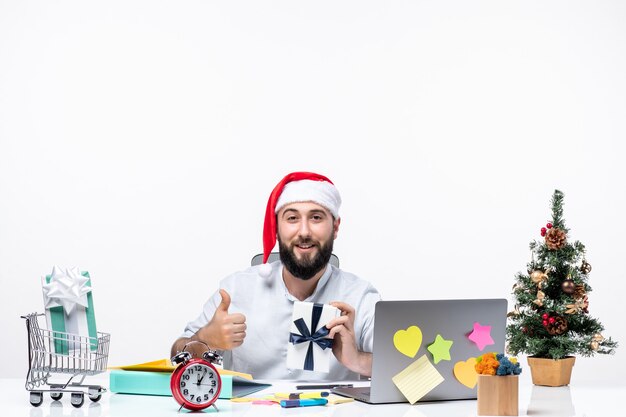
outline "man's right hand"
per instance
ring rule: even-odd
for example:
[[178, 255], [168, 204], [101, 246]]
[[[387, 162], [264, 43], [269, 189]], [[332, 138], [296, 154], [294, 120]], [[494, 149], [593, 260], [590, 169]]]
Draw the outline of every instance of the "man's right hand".
[[228, 311], [231, 301], [230, 295], [224, 289], [220, 289], [221, 301], [216, 310], [210, 322], [199, 330], [194, 336], [207, 344], [211, 349], [224, 350], [230, 350], [241, 345], [246, 335], [245, 317], [242, 313], [229, 314]]

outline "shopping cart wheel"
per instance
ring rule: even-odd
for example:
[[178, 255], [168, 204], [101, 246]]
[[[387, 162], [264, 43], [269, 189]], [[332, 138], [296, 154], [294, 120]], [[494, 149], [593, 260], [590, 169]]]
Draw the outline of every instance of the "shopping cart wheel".
[[102, 395], [100, 394], [95, 395], [91, 394], [89, 394], [89, 399], [93, 402], [97, 402], [101, 399]]
[[84, 401], [84, 394], [82, 393], [71, 393], [71, 403], [73, 407], [79, 408], [83, 405]]
[[39, 391], [32, 391], [34, 392], [30, 392], [30, 401], [31, 405], [37, 407], [41, 405], [43, 401], [43, 393]]
[[101, 386], [89, 386], [88, 391], [88, 396], [90, 400], [94, 402], [98, 402], [101, 399], [103, 390]]
[[56, 401], [60, 400], [63, 396], [63, 393], [61, 392], [51, 392], [50, 395], [51, 398]]

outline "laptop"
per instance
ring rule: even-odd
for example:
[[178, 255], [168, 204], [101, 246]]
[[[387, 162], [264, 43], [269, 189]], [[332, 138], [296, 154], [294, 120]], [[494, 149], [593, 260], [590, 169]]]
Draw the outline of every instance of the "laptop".
[[[336, 388], [331, 392], [371, 404], [409, 402], [393, 382], [392, 378], [424, 355], [444, 380], [418, 401], [429, 401], [477, 399], [477, 387], [473, 383], [471, 371], [464, 375], [463, 369], [468, 370], [475, 362], [469, 358], [475, 358], [487, 352], [504, 352], [507, 306], [507, 299], [467, 299], [457, 300], [379, 301], [375, 307], [375, 318], [372, 373], [370, 387]], [[436, 358], [427, 348], [438, 339], [443, 339], [445, 348]], [[445, 354], [450, 341], [454, 342], [449, 347], [449, 360], [445, 359]], [[400, 351], [394, 343], [394, 335], [400, 331], [396, 341], [399, 345]], [[457, 366], [457, 373], [454, 372], [455, 364], [465, 362]], [[418, 336], [421, 331], [421, 344]], [[418, 351], [413, 355], [418, 344]], [[470, 340], [470, 336], [478, 342]], [[480, 334], [480, 338], [473, 337]]]

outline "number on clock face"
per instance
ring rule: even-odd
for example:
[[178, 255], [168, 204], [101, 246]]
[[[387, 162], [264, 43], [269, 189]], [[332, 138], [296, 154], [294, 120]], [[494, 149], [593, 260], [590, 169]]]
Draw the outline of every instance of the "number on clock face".
[[214, 370], [205, 365], [199, 364], [192, 364], [185, 370], [180, 379], [180, 391], [186, 400], [192, 403], [199, 404], [210, 402], [215, 397], [217, 388], [217, 380]]

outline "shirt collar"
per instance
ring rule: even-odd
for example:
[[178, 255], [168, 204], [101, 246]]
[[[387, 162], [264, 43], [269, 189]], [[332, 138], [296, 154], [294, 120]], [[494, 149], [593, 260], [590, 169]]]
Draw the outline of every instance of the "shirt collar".
[[[307, 298], [302, 301], [307, 302], [311, 302], [317, 298], [317, 294], [325, 287], [329, 280], [333, 272], [333, 266], [329, 263], [328, 263], [324, 272], [324, 273], [319, 280], [313, 293]], [[290, 293], [287, 288], [282, 277], [284, 265], [281, 263], [278, 269], [278, 281], [280, 282], [285, 294], [286, 298], [291, 301], [300, 301]]]

